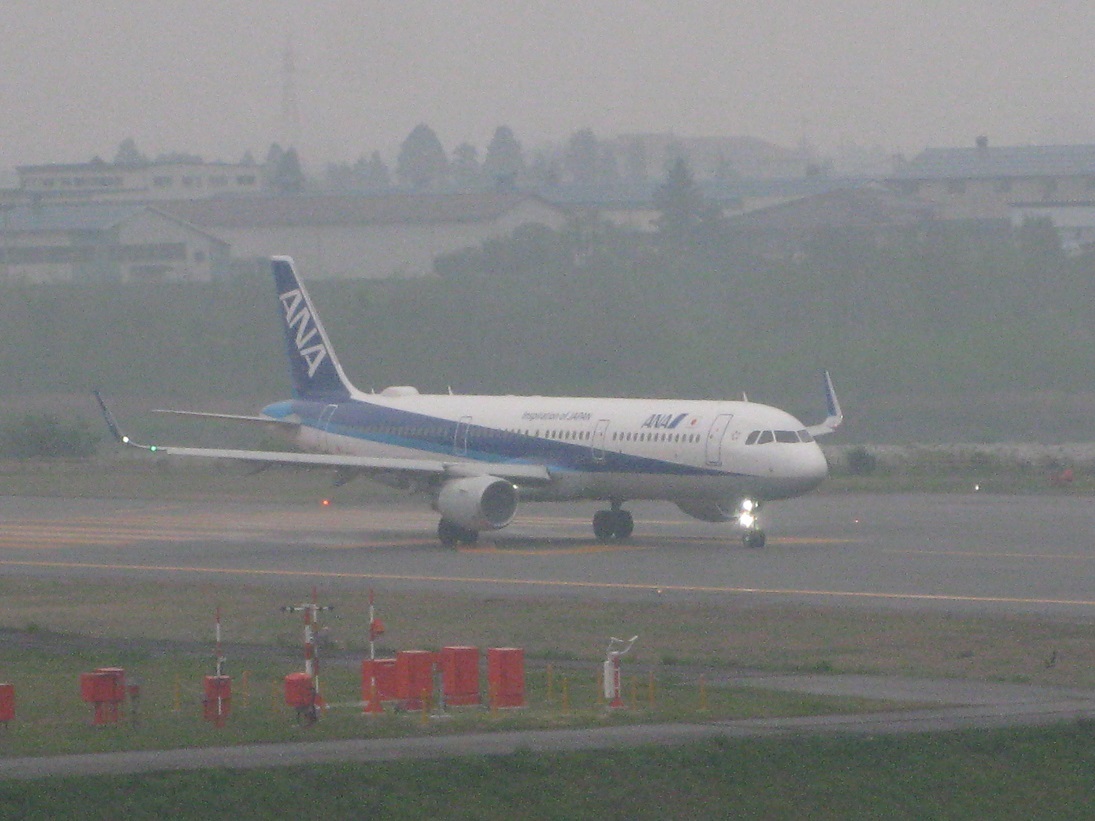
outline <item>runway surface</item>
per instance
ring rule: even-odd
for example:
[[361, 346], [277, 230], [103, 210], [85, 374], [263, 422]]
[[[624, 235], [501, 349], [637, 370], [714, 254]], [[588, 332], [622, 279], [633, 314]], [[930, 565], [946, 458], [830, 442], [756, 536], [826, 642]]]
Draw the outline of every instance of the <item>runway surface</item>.
[[424, 506], [407, 503], [333, 507], [0, 497], [0, 572], [8, 576], [114, 577], [255, 582], [360, 587], [382, 582], [389, 587], [442, 589], [474, 594], [614, 598], [728, 599], [812, 602], [870, 607], [1043, 614], [1095, 621], [1095, 509], [1091, 499], [1065, 496], [1009, 496], [974, 493], [963, 495], [815, 495], [766, 507], [767, 548], [743, 548], [734, 526], [692, 521], [670, 504], [629, 504], [636, 518], [635, 537], [623, 544], [600, 544], [592, 538], [590, 521], [598, 504], [525, 505], [510, 528], [483, 535], [475, 548], [444, 550], [435, 539], [437, 515]]

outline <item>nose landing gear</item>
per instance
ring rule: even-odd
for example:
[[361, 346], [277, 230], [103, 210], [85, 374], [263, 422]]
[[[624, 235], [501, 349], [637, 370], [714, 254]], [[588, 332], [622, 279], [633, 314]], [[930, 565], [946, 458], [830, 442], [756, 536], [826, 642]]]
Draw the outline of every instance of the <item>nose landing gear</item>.
[[761, 548], [765, 546], [766, 536], [760, 525], [758, 514], [760, 505], [751, 498], [742, 499], [738, 521], [743, 530], [742, 540], [745, 548]]

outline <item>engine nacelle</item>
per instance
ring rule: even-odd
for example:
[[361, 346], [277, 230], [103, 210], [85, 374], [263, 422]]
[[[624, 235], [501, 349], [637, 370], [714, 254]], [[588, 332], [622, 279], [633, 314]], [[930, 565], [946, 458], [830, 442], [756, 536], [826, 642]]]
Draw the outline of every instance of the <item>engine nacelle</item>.
[[732, 503], [704, 500], [698, 501], [680, 501], [676, 502], [679, 509], [686, 514], [700, 521], [720, 523], [738, 519], [741, 513], [741, 508]]
[[501, 529], [511, 522], [516, 512], [518, 496], [515, 486], [511, 483], [493, 476], [485, 475], [449, 480], [442, 485], [435, 501], [435, 508], [446, 520], [473, 531]]

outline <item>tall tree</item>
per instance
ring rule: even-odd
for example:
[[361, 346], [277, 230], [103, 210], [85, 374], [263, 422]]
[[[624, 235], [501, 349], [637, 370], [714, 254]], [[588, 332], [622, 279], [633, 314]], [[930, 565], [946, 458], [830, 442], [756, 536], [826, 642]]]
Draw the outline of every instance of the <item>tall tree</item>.
[[448, 163], [445, 152], [435, 132], [426, 124], [418, 124], [402, 143], [397, 161], [396, 175], [401, 182], [416, 189], [437, 188], [444, 182], [448, 172]]
[[507, 126], [500, 126], [496, 130], [487, 150], [483, 165], [483, 172], [497, 188], [513, 189], [525, 167], [521, 144], [516, 138], [511, 128]]
[[360, 160], [358, 164], [362, 183], [366, 189], [381, 190], [391, 187], [391, 176], [387, 166], [378, 151], [374, 151], [368, 161]]
[[268, 178], [271, 189], [280, 194], [291, 194], [300, 193], [305, 188], [305, 179], [297, 151], [294, 147], [290, 147], [278, 157], [272, 169], [268, 169]]
[[675, 239], [687, 238], [695, 235], [696, 230], [714, 221], [718, 213], [718, 208], [705, 200], [691, 173], [685, 160], [679, 156], [670, 166], [665, 181], [654, 192], [653, 203], [659, 214], [657, 225], [659, 232], [664, 236]]
[[134, 138], [130, 137], [123, 140], [119, 145], [114, 160], [114, 165], [131, 166], [139, 166], [147, 163], [147, 158], [138, 150]]

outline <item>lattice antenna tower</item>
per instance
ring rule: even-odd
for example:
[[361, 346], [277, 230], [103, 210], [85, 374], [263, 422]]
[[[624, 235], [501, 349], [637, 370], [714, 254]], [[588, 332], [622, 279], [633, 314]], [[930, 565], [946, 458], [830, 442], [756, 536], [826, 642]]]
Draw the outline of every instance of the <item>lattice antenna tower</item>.
[[285, 148], [296, 146], [299, 141], [300, 123], [299, 107], [296, 89], [296, 64], [291, 41], [288, 36], [282, 54], [282, 128], [285, 141]]

